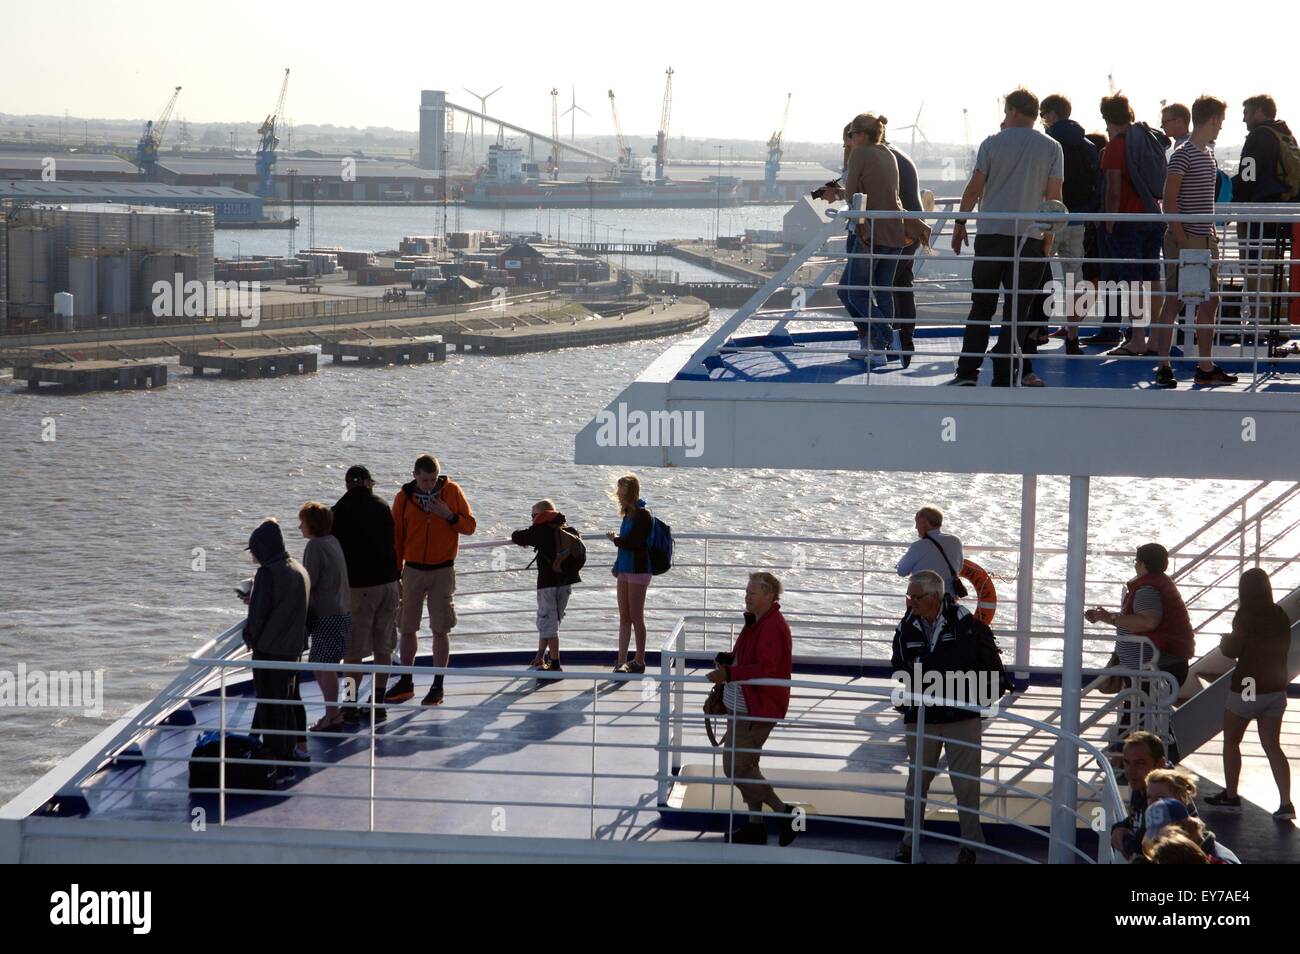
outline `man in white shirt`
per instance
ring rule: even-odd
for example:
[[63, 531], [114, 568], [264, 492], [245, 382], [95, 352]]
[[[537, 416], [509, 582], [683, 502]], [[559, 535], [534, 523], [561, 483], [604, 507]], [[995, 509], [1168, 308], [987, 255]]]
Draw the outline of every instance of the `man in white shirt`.
[[927, 506], [920, 509], [915, 515], [915, 527], [919, 539], [911, 545], [897, 564], [898, 576], [909, 577], [923, 570], [934, 571], [945, 581], [945, 592], [952, 593], [954, 589], [954, 577], [959, 575], [963, 561], [962, 542], [955, 536], [941, 531], [943, 513], [938, 507]]

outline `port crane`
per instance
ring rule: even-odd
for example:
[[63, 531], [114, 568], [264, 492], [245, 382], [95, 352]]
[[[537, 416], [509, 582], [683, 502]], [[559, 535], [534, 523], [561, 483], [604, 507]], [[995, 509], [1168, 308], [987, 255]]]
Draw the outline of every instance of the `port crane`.
[[259, 144], [256, 154], [256, 170], [258, 181], [256, 192], [259, 196], [268, 197], [274, 195], [274, 188], [272, 177], [276, 160], [276, 150], [280, 141], [277, 135], [277, 123], [283, 112], [289, 78], [290, 70], [286, 68], [275, 109], [258, 128]]
[[[552, 152], [548, 172], [553, 179], [559, 176], [559, 154], [560, 146], [559, 137], [558, 88], [553, 87], [550, 92], [552, 109], [551, 124]], [[498, 141], [500, 141], [503, 134], [499, 127]]]
[[614, 91], [610, 89], [608, 94], [614, 125], [618, 150], [617, 154], [618, 162], [616, 169], [620, 172], [634, 169], [632, 148], [626, 143], [617, 111]]
[[770, 200], [781, 199], [777, 185], [777, 179], [783, 154], [782, 139], [787, 123], [792, 94], [788, 93], [780, 124], [767, 143], [768, 153], [765, 165], [764, 198]]
[[146, 122], [142, 135], [137, 145], [136, 163], [144, 178], [152, 181], [158, 179], [158, 158], [159, 148], [182, 88], [181, 86], [176, 86], [157, 120], [151, 120]]
[[671, 110], [672, 84], [673, 68], [667, 68], [661, 119], [655, 145], [653, 149], [655, 156], [655, 180], [662, 181], [665, 177], [665, 169], [667, 161], [667, 141]]

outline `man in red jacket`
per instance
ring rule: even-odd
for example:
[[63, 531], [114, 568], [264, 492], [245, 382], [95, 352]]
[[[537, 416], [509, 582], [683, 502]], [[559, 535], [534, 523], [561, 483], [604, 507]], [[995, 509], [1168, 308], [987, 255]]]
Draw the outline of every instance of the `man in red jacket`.
[[796, 836], [794, 808], [781, 800], [759, 770], [761, 750], [776, 723], [787, 715], [791, 690], [787, 686], [740, 685], [749, 679], [791, 679], [792, 670], [792, 640], [790, 628], [780, 611], [781, 582], [769, 572], [751, 573], [746, 592], [745, 624], [733, 648], [731, 663], [721, 664], [707, 676], [711, 682], [725, 684], [724, 697], [729, 713], [729, 727], [722, 742], [724, 774], [733, 779], [752, 815], [748, 823], [728, 834], [729, 842], [744, 844], [767, 844], [767, 830], [761, 818], [764, 804], [784, 817], [779, 838], [781, 846], [788, 846]]

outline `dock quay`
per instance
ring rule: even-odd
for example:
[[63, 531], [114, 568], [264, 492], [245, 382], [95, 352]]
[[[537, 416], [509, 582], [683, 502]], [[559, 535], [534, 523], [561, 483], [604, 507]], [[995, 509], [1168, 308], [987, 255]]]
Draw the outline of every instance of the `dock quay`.
[[446, 342], [406, 338], [396, 340], [378, 339], [367, 341], [333, 341], [323, 344], [321, 354], [330, 356], [334, 364], [349, 363], [367, 365], [382, 365], [415, 364], [446, 361], [447, 347]]
[[697, 328], [709, 321], [709, 305], [700, 299], [682, 299], [674, 305], [652, 305], [618, 316], [577, 320], [568, 325], [518, 326], [487, 331], [459, 332], [444, 335], [444, 340], [460, 352], [490, 355], [508, 355], [612, 343], [671, 335]]
[[317, 371], [318, 356], [315, 352], [285, 348], [267, 349], [243, 348], [188, 353], [181, 355], [180, 365], [190, 367], [196, 377], [204, 376], [208, 370], [216, 370], [220, 377], [232, 379], [260, 378], [313, 373]]
[[52, 384], [69, 393], [106, 390], [151, 389], [165, 386], [167, 382], [167, 366], [159, 362], [128, 359], [105, 359], [34, 363], [15, 367], [14, 381], [26, 380], [28, 390], [39, 390], [43, 384]]

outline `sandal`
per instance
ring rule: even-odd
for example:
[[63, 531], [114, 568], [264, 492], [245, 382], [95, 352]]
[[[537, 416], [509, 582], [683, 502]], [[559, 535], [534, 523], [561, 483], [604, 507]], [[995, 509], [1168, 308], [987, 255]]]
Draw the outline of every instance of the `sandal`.
[[1139, 357], [1146, 356], [1148, 352], [1138, 352], [1130, 350], [1127, 345], [1122, 345], [1105, 353], [1107, 357], [1126, 356]]
[[1208, 796], [1203, 799], [1205, 803], [1213, 806], [1226, 807], [1240, 807], [1242, 802], [1240, 795], [1230, 795], [1226, 792], [1221, 792], [1216, 794]]

